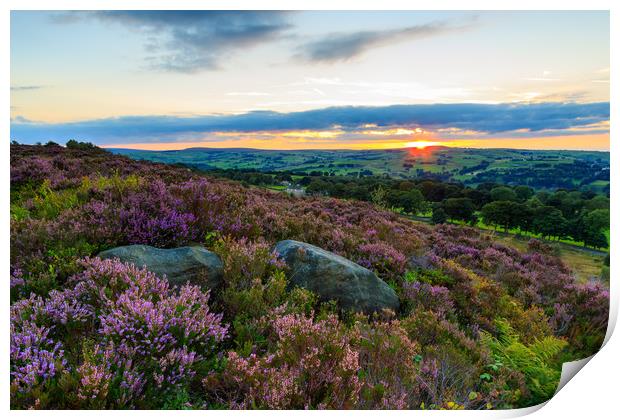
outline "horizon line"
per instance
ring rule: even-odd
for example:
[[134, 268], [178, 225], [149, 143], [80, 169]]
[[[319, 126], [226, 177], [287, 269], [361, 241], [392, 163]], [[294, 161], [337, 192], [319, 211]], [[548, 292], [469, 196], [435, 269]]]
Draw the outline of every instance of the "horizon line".
[[427, 146], [422, 148], [413, 146], [405, 147], [365, 148], [319, 148], [297, 149], [277, 149], [249, 147], [215, 147], [199, 146], [174, 149], [164, 149], [160, 150], [123, 147], [109, 146], [97, 146], [104, 149], [128, 150], [143, 152], [169, 152], [182, 151], [194, 149], [221, 150], [234, 150], [261, 151], [287, 152], [312, 151], [381, 151], [404, 150], [414, 149], [418, 150], [439, 149], [455, 149], [484, 150], [488, 149], [499, 150], [540, 151], [557, 152], [565, 151], [610, 153], [610, 149], [575, 149], [571, 148], [563, 149], [552, 148], [546, 149], [535, 149], [512, 147], [479, 147], [457, 146], [437, 145]]

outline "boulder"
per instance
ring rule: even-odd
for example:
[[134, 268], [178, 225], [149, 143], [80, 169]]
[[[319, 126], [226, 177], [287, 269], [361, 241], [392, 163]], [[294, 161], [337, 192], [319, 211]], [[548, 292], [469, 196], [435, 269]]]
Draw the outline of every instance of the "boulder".
[[372, 313], [386, 309], [397, 310], [399, 306], [398, 297], [394, 291], [371, 271], [345, 258], [310, 244], [291, 240], [285, 240], [277, 243], [274, 249], [286, 263], [289, 276], [289, 286], [299, 286], [316, 293], [322, 301], [336, 300], [341, 308], [357, 312]]
[[106, 250], [97, 255], [103, 259], [119, 258], [122, 262], [132, 263], [137, 267], [144, 267], [159, 276], [166, 276], [171, 286], [181, 286], [188, 282], [199, 286], [204, 289], [215, 289], [220, 285], [223, 279], [223, 264], [219, 256], [200, 246], [184, 247], [169, 249], [161, 249], [145, 245], [129, 245]]

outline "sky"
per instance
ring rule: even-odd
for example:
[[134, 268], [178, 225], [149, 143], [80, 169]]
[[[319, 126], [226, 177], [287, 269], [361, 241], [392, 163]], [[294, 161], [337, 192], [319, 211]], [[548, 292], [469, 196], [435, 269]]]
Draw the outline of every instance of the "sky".
[[11, 11], [11, 140], [27, 143], [54, 141], [62, 144], [72, 138], [104, 146], [164, 150], [194, 147], [246, 147], [270, 149], [351, 149], [417, 147], [430, 145], [539, 149], [609, 150], [609, 13], [597, 11], [501, 12], [394, 11], [390, 12], [321, 11], [295, 12], [259, 11], [95, 11], [89, 12]]

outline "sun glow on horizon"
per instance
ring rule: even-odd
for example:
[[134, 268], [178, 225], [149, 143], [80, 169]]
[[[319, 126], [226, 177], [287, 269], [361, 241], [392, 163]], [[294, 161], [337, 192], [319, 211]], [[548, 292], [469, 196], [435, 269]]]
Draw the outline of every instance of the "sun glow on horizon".
[[[223, 135], [194, 141], [142, 141], [122, 143], [118, 142], [99, 144], [105, 148], [127, 148], [131, 149], [160, 151], [165, 150], [179, 150], [196, 147], [217, 148], [249, 148], [269, 150], [348, 150], [409, 149], [412, 153], [426, 151], [431, 147], [438, 146], [464, 148], [498, 148], [540, 150], [578, 150], [609, 151], [610, 142], [609, 134], [577, 135], [541, 137], [525, 139], [521, 138], [499, 137], [491, 139], [459, 138], [418, 140], [400, 141], [396, 139], [343, 139], [338, 137], [325, 139], [319, 136], [304, 138], [292, 138], [286, 135], [261, 132], [262, 133], [245, 133], [241, 137], [233, 136], [229, 138]], [[589, 147], [583, 147], [586, 142]]]
[[438, 146], [442, 145], [442, 143], [433, 141], [421, 140], [415, 140], [417, 141], [407, 142], [405, 145], [406, 148], [410, 148], [423, 149], [427, 147], [434, 146]]

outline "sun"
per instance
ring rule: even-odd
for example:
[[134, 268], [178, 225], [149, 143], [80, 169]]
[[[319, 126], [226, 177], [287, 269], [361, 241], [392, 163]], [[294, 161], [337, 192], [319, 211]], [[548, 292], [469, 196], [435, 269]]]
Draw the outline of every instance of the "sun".
[[415, 141], [409, 142], [405, 144], [405, 147], [410, 148], [423, 149], [427, 147], [440, 145], [440, 143], [432, 141], [420, 140]]

